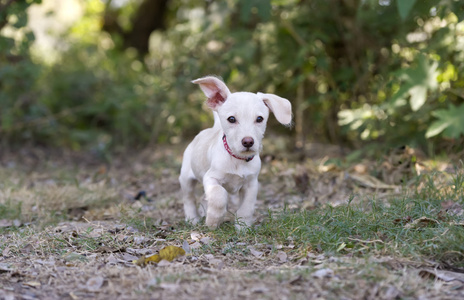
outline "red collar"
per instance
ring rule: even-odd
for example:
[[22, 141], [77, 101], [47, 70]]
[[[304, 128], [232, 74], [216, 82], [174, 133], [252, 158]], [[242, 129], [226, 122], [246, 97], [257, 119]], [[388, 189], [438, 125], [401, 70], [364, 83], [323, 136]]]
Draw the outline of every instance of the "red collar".
[[224, 146], [227, 152], [233, 157], [237, 159], [244, 160], [247, 162], [251, 161], [254, 157], [255, 156], [251, 156], [244, 158], [245, 157], [240, 157], [233, 154], [228, 144], [226, 139], [226, 135], [224, 134], [222, 139], [223, 141]]

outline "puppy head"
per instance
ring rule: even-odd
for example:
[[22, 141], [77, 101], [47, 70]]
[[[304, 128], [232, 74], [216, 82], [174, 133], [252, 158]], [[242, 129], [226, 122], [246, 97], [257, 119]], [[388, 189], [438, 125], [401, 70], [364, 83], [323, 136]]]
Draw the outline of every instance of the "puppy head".
[[199, 85], [202, 90], [207, 97], [207, 105], [218, 114], [221, 127], [225, 134], [229, 145], [233, 153], [241, 157], [247, 157], [258, 154], [262, 147], [261, 143], [265, 130], [270, 111], [273, 112], [276, 118], [281, 124], [290, 125], [292, 120], [291, 104], [288, 100], [272, 94], [254, 93], [243, 92], [231, 93], [223, 81], [213, 76], [208, 76], [192, 81], [192, 82]]

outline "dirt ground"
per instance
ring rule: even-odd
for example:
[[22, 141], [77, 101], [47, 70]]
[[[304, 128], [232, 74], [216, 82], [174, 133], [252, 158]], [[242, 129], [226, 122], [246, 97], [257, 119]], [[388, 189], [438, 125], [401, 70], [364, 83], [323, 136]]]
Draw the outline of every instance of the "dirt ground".
[[[178, 171], [181, 163], [181, 147], [153, 149], [111, 158], [108, 162], [90, 153], [73, 153], [47, 149], [26, 149], [0, 154], [0, 256], [0, 299], [460, 299], [464, 299], [464, 277], [435, 269], [435, 262], [378, 255], [360, 257], [337, 255], [310, 250], [299, 252], [291, 240], [283, 244], [266, 244], [259, 240], [242, 241], [232, 233], [227, 243], [218, 243], [221, 232], [186, 225], [183, 221], [183, 209], [179, 197]], [[408, 148], [382, 158], [380, 162], [344, 165], [340, 150], [336, 146], [315, 145], [309, 150], [311, 159], [302, 159], [301, 153], [279, 156], [279, 142], [268, 142], [262, 155], [263, 165], [260, 177], [261, 184], [256, 214], [256, 225], [271, 212], [285, 208], [310, 210], [325, 204], [339, 205], [346, 202], [352, 193], [361, 196], [375, 192], [379, 199], [401, 193], [401, 180], [406, 180], [425, 167], [410, 159], [419, 155]], [[133, 262], [141, 257], [157, 253], [169, 244], [184, 249], [187, 253], [174, 259], [141, 266]], [[372, 168], [376, 168], [378, 176], [372, 176]]]

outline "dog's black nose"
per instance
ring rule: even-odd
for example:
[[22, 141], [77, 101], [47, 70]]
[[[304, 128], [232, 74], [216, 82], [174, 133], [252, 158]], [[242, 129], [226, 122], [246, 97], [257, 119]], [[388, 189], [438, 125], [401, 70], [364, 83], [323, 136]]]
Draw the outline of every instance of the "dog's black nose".
[[242, 139], [242, 145], [246, 148], [250, 148], [254, 145], [254, 141], [253, 138], [249, 137], [246, 137]]

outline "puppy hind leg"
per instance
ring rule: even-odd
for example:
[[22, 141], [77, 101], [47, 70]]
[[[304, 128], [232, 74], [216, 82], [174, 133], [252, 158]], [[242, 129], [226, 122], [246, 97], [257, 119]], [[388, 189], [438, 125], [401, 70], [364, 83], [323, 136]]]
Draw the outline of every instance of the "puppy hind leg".
[[237, 211], [240, 206], [240, 197], [238, 193], [234, 193], [236, 194], [230, 194], [229, 197], [227, 205], [227, 212], [225, 217], [225, 221], [229, 221], [233, 222], [235, 220], [236, 214]]
[[257, 179], [249, 182], [247, 186], [239, 192], [242, 198], [242, 203], [241, 203], [236, 215], [236, 222], [235, 226], [238, 231], [240, 231], [246, 228], [251, 226], [253, 223], [253, 217], [258, 190], [258, 183]]

